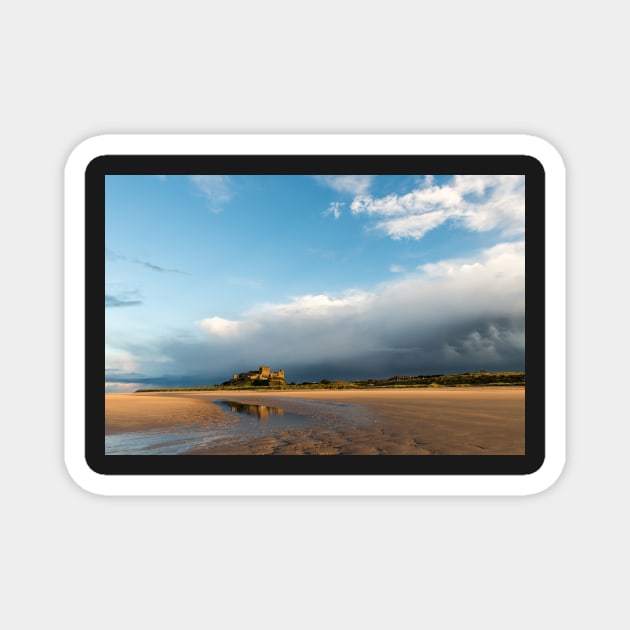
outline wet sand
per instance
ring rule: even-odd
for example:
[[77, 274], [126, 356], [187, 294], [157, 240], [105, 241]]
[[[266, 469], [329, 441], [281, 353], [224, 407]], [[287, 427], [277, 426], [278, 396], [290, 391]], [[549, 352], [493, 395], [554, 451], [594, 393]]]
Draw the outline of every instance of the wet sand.
[[[110, 439], [124, 439], [126, 435], [190, 435], [190, 439], [176, 452], [194, 455], [217, 454], [414, 454], [479, 454], [525, 454], [525, 387], [480, 387], [476, 388], [450, 388], [284, 391], [253, 392], [228, 390], [205, 392], [181, 392], [106, 394], [106, 436], [117, 436]], [[218, 403], [226, 400], [252, 405], [264, 405], [266, 417], [238, 414]], [[280, 409], [269, 421], [268, 406]], [[302, 423], [288, 420], [289, 416], [301, 419]], [[212, 436], [206, 439], [197, 439], [204, 435]]]

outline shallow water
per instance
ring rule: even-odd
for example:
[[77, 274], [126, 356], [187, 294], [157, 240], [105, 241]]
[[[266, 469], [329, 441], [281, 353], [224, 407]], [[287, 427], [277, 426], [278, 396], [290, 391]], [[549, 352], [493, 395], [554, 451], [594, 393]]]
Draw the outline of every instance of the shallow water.
[[362, 407], [353, 404], [324, 401], [314, 401], [277, 399], [271, 404], [259, 404], [230, 400], [214, 400], [209, 403], [217, 406], [227, 413], [228, 421], [204, 425], [180, 426], [173, 426], [163, 429], [154, 429], [147, 431], [129, 432], [106, 435], [105, 442], [105, 455], [176, 455], [183, 454], [194, 448], [208, 446], [219, 441], [244, 442], [248, 440], [297, 430], [301, 432], [314, 428], [333, 430], [340, 427], [345, 427], [365, 420], [365, 414]]
[[194, 447], [203, 444], [207, 444], [220, 437], [214, 436], [205, 428], [201, 429], [194, 427], [175, 427], [168, 430], [155, 429], [150, 431], [128, 432], [105, 436], [105, 455], [175, 455], [182, 454]]

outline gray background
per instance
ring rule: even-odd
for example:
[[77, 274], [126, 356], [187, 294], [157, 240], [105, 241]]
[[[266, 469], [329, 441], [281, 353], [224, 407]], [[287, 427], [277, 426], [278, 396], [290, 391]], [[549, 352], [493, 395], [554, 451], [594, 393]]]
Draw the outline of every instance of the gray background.
[[[554, 627], [580, 623], [584, 627], [622, 627], [628, 618], [624, 597], [628, 559], [625, 469], [629, 433], [625, 398], [628, 201], [623, 192], [627, 163], [627, 33], [619, 3], [603, 1], [596, 4], [479, 2], [424, 5], [414, 2], [222, 3], [38, 2], [6, 5], [0, 17], [2, 65], [2, 224], [0, 229], [3, 419], [1, 572], [4, 583], [0, 622], [7, 628], [189, 627], [196, 624], [222, 628], [275, 627]], [[568, 462], [562, 478], [548, 491], [528, 498], [320, 498], [316, 499], [102, 498], [85, 493], [70, 480], [63, 465], [62, 334], [62, 172], [67, 155], [82, 139], [96, 134], [125, 132], [453, 132], [530, 133], [547, 139], [563, 154], [568, 170]]]

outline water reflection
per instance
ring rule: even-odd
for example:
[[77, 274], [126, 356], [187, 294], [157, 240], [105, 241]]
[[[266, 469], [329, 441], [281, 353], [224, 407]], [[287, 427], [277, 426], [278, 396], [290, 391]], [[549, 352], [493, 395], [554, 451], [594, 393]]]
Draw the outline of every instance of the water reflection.
[[272, 406], [244, 403], [234, 401], [224, 400], [219, 402], [227, 406], [232, 412], [248, 414], [249, 415], [255, 416], [260, 420], [266, 420], [271, 416], [275, 416], [284, 417], [284, 409]]
[[286, 409], [271, 405], [246, 403], [232, 400], [218, 400], [210, 399], [208, 404], [217, 405], [225, 411], [231, 412], [229, 418], [224, 415], [217, 419], [212, 411], [207, 423], [159, 427], [144, 431], [118, 433], [105, 436], [105, 451], [107, 455], [178, 455], [192, 452], [196, 449], [206, 449], [216, 445], [244, 443], [250, 440], [273, 437], [285, 444], [288, 432], [303, 432], [315, 429], [328, 431], [357, 422], [365, 423], [368, 417], [362, 407], [350, 404], [327, 401], [295, 400], [269, 400], [277, 404], [286, 404]]

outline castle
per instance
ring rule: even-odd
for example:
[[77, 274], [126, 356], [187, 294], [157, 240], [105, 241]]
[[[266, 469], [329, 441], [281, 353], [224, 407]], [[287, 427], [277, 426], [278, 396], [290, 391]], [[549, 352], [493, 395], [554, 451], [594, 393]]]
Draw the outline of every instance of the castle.
[[232, 378], [228, 383], [233, 385], [245, 381], [255, 381], [266, 382], [268, 383], [273, 380], [282, 380], [284, 383], [285, 377], [284, 370], [272, 371], [271, 370], [270, 366], [262, 366], [256, 371], [251, 371], [242, 373], [234, 374]]

